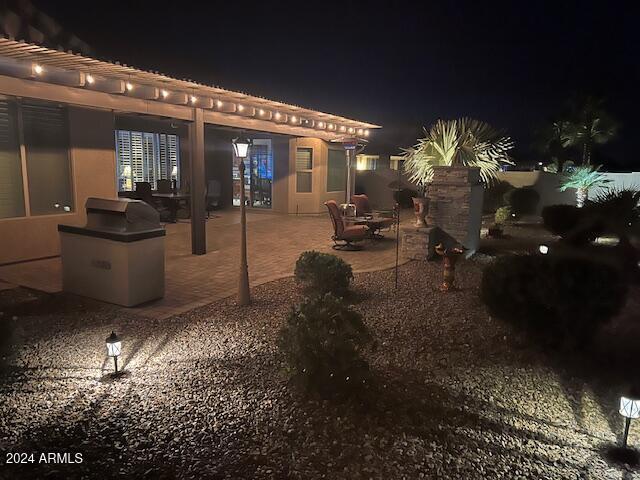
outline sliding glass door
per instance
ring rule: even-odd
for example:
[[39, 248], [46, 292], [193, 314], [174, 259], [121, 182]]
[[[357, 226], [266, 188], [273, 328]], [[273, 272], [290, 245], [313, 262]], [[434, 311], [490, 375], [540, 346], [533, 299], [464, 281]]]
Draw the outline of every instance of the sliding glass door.
[[[272, 143], [270, 139], [257, 139], [253, 141], [249, 156], [245, 161], [245, 172], [244, 176], [245, 192], [245, 205], [260, 208], [271, 208], [272, 204], [273, 162]], [[233, 172], [233, 206], [240, 206], [240, 177], [238, 169], [234, 161]]]

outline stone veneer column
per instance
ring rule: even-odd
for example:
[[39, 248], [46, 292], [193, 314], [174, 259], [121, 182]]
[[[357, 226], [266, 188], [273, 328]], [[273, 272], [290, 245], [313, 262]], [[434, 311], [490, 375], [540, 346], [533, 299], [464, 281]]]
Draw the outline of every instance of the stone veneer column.
[[426, 221], [430, 227], [436, 226], [443, 230], [446, 234], [465, 246], [470, 254], [476, 251], [479, 245], [482, 216], [483, 187], [480, 181], [480, 168], [454, 167], [435, 167], [433, 180], [428, 187], [429, 206]]

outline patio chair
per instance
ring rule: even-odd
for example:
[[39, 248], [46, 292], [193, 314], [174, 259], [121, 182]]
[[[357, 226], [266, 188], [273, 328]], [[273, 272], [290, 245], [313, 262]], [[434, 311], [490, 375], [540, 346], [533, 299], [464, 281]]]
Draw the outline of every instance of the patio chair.
[[152, 193], [151, 184], [148, 182], [135, 182], [135, 196], [136, 198], [143, 201], [155, 209], [159, 212], [161, 221], [166, 222], [172, 220], [170, 209], [165, 206], [161, 201], [153, 198]]
[[221, 193], [221, 184], [219, 180], [209, 180], [207, 186], [206, 196], [205, 201], [207, 216], [209, 219], [211, 210], [219, 208]]
[[367, 194], [362, 194], [358, 195], [352, 195], [350, 202], [356, 206], [356, 216], [365, 216], [370, 215], [376, 217], [376, 221], [368, 223], [371, 229], [372, 229], [374, 234], [383, 229], [389, 229], [396, 224], [395, 211], [391, 210], [375, 210], [371, 208]]
[[171, 180], [167, 179], [158, 179], [156, 183], [157, 183], [157, 189], [158, 193], [173, 193], [172, 188], [172, 184]]
[[337, 204], [334, 200], [330, 200], [324, 203], [328, 210], [329, 214], [334, 230], [334, 235], [331, 237], [334, 242], [333, 249], [338, 250], [359, 250], [363, 247], [354, 244], [369, 238], [370, 230], [366, 225], [357, 225], [345, 226], [344, 222], [340, 214], [339, 208]]

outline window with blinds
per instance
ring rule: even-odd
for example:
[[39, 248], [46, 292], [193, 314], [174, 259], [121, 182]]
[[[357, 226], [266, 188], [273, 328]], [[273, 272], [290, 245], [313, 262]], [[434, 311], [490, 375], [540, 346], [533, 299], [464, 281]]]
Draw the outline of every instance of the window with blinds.
[[15, 102], [0, 98], [0, 218], [20, 217], [25, 215], [22, 168], [20, 155], [19, 138], [17, 123], [17, 107]]
[[32, 215], [41, 215], [73, 211], [74, 207], [69, 145], [67, 110], [63, 107], [54, 104], [28, 103], [24, 102], [22, 106], [22, 117], [24, 141], [26, 158], [30, 210]]
[[313, 159], [313, 150], [310, 148], [298, 148], [296, 151], [296, 193], [308, 193], [312, 192], [312, 181]]
[[162, 179], [175, 180], [178, 187], [180, 182], [179, 173], [179, 139], [177, 135], [161, 133], [139, 132], [123, 130], [116, 130], [115, 135], [117, 166], [117, 186], [119, 191], [134, 191], [136, 182], [149, 182], [153, 189], [157, 189], [157, 180]]
[[327, 181], [327, 192], [344, 191], [346, 187], [346, 154], [344, 149], [339, 150], [335, 149], [329, 149], [328, 154]]

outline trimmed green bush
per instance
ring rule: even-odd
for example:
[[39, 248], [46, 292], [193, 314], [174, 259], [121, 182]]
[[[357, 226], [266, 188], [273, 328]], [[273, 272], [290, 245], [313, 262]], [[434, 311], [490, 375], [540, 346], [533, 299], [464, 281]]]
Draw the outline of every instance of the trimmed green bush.
[[538, 204], [540, 200], [540, 196], [537, 191], [530, 187], [521, 187], [509, 191], [505, 196], [506, 203], [511, 207], [512, 213], [516, 213], [516, 216], [527, 215], [532, 215], [536, 213]]
[[283, 329], [279, 332], [278, 345], [284, 354], [291, 380], [308, 392], [315, 392], [324, 397], [348, 397], [359, 394], [370, 386], [369, 364], [361, 357], [361, 350], [371, 342], [371, 337], [359, 313], [351, 309], [337, 297], [328, 294], [324, 296], [309, 298], [292, 310]]
[[327, 293], [331, 293], [337, 296], [343, 296], [348, 293], [350, 281], [353, 279], [353, 275], [351, 266], [340, 258], [334, 255], [312, 251], [306, 251], [301, 254], [296, 263], [295, 268], [295, 279], [304, 286], [305, 292], [309, 295], [323, 295]]
[[504, 199], [507, 194], [515, 188], [512, 185], [505, 181], [496, 181], [485, 188], [483, 202], [483, 213], [491, 213], [496, 212], [498, 208], [504, 205]]
[[542, 213], [542, 217], [545, 228], [552, 234], [564, 237], [565, 236], [578, 227], [582, 213], [581, 209], [571, 205], [551, 205], [543, 208]]
[[501, 256], [484, 269], [481, 285], [481, 297], [491, 314], [530, 334], [545, 343], [566, 348], [584, 346], [590, 343], [599, 327], [620, 311], [626, 299], [627, 287], [619, 271], [613, 267], [584, 258], [564, 257], [553, 255]]
[[494, 221], [496, 225], [502, 225], [511, 219], [511, 208], [508, 206], [504, 206], [497, 209], [494, 217]]

